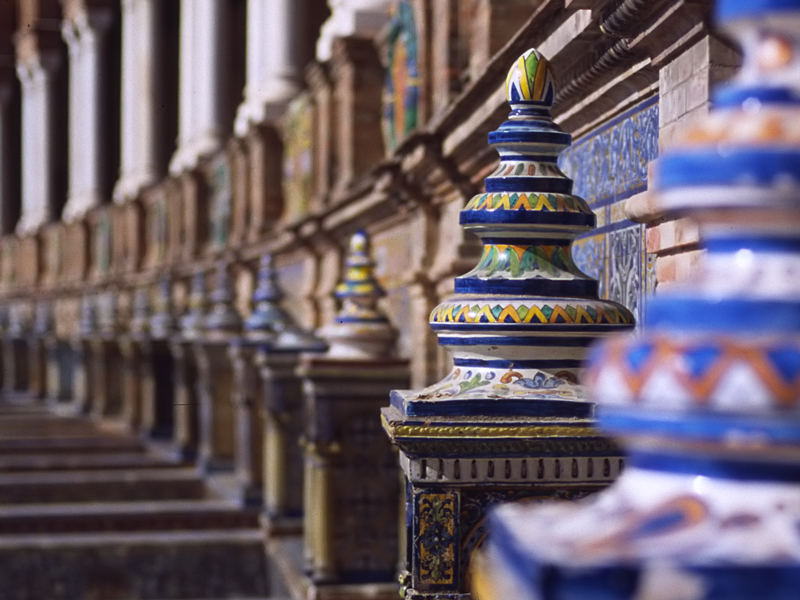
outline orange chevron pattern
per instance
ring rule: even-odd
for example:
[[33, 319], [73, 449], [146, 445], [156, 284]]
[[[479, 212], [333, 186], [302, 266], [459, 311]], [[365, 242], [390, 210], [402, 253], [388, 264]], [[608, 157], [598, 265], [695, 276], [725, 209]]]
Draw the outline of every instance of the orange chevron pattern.
[[[696, 348], [690, 343], [680, 343], [664, 338], [654, 338], [652, 348], [646, 360], [635, 368], [626, 360], [631, 348], [631, 341], [624, 339], [611, 341], [604, 346], [606, 354], [603, 360], [604, 368], [615, 368], [620, 372], [632, 395], [637, 398], [656, 371], [662, 374], [666, 371], [693, 397], [696, 405], [704, 405], [708, 403], [715, 390], [732, 368], [744, 365], [750, 368], [773, 397], [777, 408], [793, 408], [800, 404], [800, 371], [789, 381], [779, 372], [766, 354], [773, 349], [767, 345], [742, 344], [730, 339], [715, 343], [720, 354], [699, 374], [692, 374], [686, 366], [686, 357]], [[593, 383], [598, 373], [594, 368], [589, 370], [588, 379]]]

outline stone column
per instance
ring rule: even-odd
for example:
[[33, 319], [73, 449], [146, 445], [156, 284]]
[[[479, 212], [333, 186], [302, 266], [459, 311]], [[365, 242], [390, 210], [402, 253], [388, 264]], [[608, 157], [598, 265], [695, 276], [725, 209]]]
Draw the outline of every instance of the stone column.
[[59, 217], [58, 210], [62, 201], [59, 196], [63, 191], [59, 183], [62, 179], [63, 151], [59, 142], [58, 121], [64, 102], [59, 93], [58, 72], [63, 67], [63, 59], [57, 48], [40, 51], [17, 61], [17, 71], [21, 84], [22, 177], [21, 192], [22, 205], [20, 221], [17, 226], [17, 232], [22, 234], [34, 231], [44, 224]]
[[479, 237], [484, 249], [476, 267], [455, 280], [455, 292], [432, 311], [428, 319], [441, 344], [453, 353], [454, 368], [444, 379], [422, 390], [391, 392], [391, 406], [382, 409], [383, 426], [398, 449], [406, 483], [406, 554], [401, 576], [404, 598], [464, 599], [470, 593], [466, 567], [484, 532], [486, 511], [493, 504], [514, 499], [577, 498], [611, 483], [623, 462], [616, 446], [593, 429], [593, 408], [577, 383], [589, 343], [612, 332], [632, 329], [634, 316], [621, 305], [597, 299], [597, 282], [580, 272], [571, 260], [571, 240], [594, 227], [595, 217], [583, 199], [571, 194], [572, 182], [556, 166], [556, 157], [572, 140], [552, 122], [550, 111], [555, 93], [549, 62], [535, 50], [528, 50], [513, 63], [506, 81], [511, 119], [489, 134], [489, 142], [500, 153], [500, 165], [485, 181], [486, 192], [472, 198], [460, 214], [461, 225]]
[[321, 337], [331, 345], [323, 356], [304, 356], [300, 368], [304, 381], [307, 411], [305, 476], [307, 481], [304, 514], [306, 567], [315, 598], [334, 597], [347, 588], [351, 597], [396, 597], [395, 572], [397, 561], [400, 486], [395, 454], [383, 436], [375, 415], [389, 387], [408, 383], [408, 362], [392, 355], [396, 333], [376, 304], [383, 291], [373, 276], [367, 235], [361, 231], [353, 236], [346, 263], [347, 273], [335, 293], [344, 303], [334, 322], [320, 331]]
[[305, 39], [309, 14], [308, 0], [276, 0], [269, 2], [258, 0], [247, 0], [246, 82], [243, 102], [238, 108], [235, 123], [235, 134], [242, 137], [249, 131], [251, 124], [271, 123], [281, 116], [287, 104], [302, 88], [303, 71], [307, 58], [304, 54]]
[[170, 172], [176, 174], [195, 167], [199, 159], [209, 155], [221, 148], [228, 128], [225, 123], [226, 95], [221, 92], [226, 91], [230, 66], [226, 66], [226, 54], [231, 17], [228, 4], [225, 0], [182, 0], [180, 22], [178, 147], [170, 163]]
[[168, 71], [166, 63], [167, 58], [159, 30], [159, 26], [164, 14], [161, 0], [121, 0], [121, 22], [122, 28], [120, 142], [120, 173], [113, 192], [114, 200], [119, 202], [134, 197], [145, 187], [156, 182], [162, 173], [160, 139], [164, 132], [164, 103], [168, 101], [162, 80]]
[[233, 371], [228, 351], [231, 340], [241, 329], [242, 321], [234, 307], [234, 293], [228, 264], [220, 262], [215, 275], [214, 287], [209, 296], [212, 305], [202, 324], [201, 334], [193, 346], [197, 368], [197, 394], [199, 406], [198, 425], [198, 465], [205, 472], [230, 471], [234, 465], [234, 412], [231, 400], [233, 389]]
[[117, 125], [108, 120], [109, 108], [103, 101], [103, 86], [109, 85], [107, 34], [115, 16], [111, 5], [84, 6], [62, 22], [62, 33], [69, 50], [68, 167], [68, 194], [63, 216], [67, 220], [76, 219], [105, 201], [103, 179], [105, 172], [114, 167], [109, 162], [112, 150], [106, 142], [106, 129]]
[[316, 49], [317, 60], [325, 62], [332, 57], [332, 46], [336, 38], [354, 36], [369, 38], [375, 38], [388, 21], [391, 0], [328, 0], [331, 13], [329, 17], [321, 27]]

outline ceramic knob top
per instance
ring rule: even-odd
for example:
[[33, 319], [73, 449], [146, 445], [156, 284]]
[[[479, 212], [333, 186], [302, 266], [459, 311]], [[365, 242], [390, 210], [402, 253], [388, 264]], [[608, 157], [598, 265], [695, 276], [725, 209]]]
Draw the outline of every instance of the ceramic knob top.
[[540, 52], [532, 48], [527, 50], [517, 59], [509, 70], [506, 80], [506, 92], [507, 100], [512, 103], [525, 102], [536, 102], [551, 106], [555, 96], [554, 80], [549, 62]]
[[353, 298], [376, 299], [384, 296], [385, 292], [374, 276], [374, 262], [370, 255], [370, 244], [368, 235], [362, 230], [354, 234], [350, 240], [348, 254], [346, 260], [346, 272], [343, 281], [337, 285], [335, 292], [336, 297], [342, 299]]

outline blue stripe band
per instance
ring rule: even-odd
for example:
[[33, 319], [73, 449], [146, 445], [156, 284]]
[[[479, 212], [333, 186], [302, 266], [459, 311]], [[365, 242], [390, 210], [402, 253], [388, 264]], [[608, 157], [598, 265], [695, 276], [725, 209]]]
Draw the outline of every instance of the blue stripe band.
[[583, 365], [583, 361], [575, 359], [551, 359], [529, 360], [490, 360], [459, 358], [454, 358], [454, 366], [493, 368], [511, 368], [534, 369], [575, 368], [581, 368]]
[[800, 423], [779, 414], [773, 418], [757, 417], [753, 415], [733, 415], [717, 412], [707, 412], [703, 413], [684, 411], [665, 413], [643, 412], [640, 407], [613, 407], [600, 404], [597, 408], [598, 425], [602, 430], [617, 435], [648, 435], [665, 436], [691, 440], [720, 440], [731, 439], [732, 432], [739, 436], [755, 436], [766, 441], [782, 444], [800, 444]]
[[460, 277], [455, 279], [455, 293], [495, 294], [516, 294], [536, 296], [561, 296], [593, 298], [597, 296], [598, 283], [593, 280], [576, 279], [570, 280], [555, 280], [540, 278], [518, 279], [484, 279], [476, 277], [466, 278]]
[[496, 210], [465, 210], [461, 211], [459, 220], [461, 225], [492, 223], [525, 224], [535, 224], [559, 226], [561, 229], [569, 227], [593, 228], [596, 220], [594, 213], [547, 212], [530, 210], [512, 210], [498, 209]]
[[534, 191], [537, 193], [555, 193], [570, 194], [572, 190], [572, 180], [561, 177], [548, 177], [523, 176], [519, 177], [487, 177], [485, 180], [485, 188], [487, 192], [527, 192]]
[[702, 245], [711, 252], [715, 252], [728, 253], [746, 249], [765, 252], [788, 253], [800, 252], [800, 236], [796, 237], [776, 237], [758, 236], [752, 237], [748, 236], [734, 237], [714, 237], [708, 236]]
[[800, 300], [789, 300], [785, 301], [758, 299], [711, 299], [669, 296], [656, 296], [650, 302], [646, 310], [645, 322], [649, 328], [658, 329], [701, 331], [720, 331], [733, 334], [738, 334], [744, 331], [773, 332], [800, 332]]
[[699, 455], [691, 453], [664, 453], [635, 450], [629, 456], [626, 462], [630, 466], [650, 470], [665, 471], [674, 473], [693, 474], [726, 479], [760, 481], [800, 481], [800, 464], [784, 464], [773, 461], [768, 462], [756, 461], [739, 461], [704, 455]]

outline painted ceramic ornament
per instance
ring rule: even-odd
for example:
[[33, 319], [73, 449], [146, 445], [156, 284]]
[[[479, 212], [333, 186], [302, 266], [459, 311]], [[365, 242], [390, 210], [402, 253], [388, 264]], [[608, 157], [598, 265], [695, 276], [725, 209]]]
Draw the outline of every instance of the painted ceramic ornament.
[[98, 325], [97, 318], [97, 313], [96, 298], [94, 294], [88, 293], [82, 297], [80, 305], [80, 314], [78, 326], [79, 336], [85, 338], [90, 337], [96, 333]]
[[48, 300], [40, 300], [36, 305], [34, 315], [33, 327], [32, 328], [34, 334], [40, 337], [44, 337], [54, 331], [55, 327], [55, 322], [54, 318], [52, 301]]
[[300, 327], [280, 304], [284, 296], [279, 284], [271, 255], [265, 254], [261, 259], [257, 279], [257, 285], [252, 297], [253, 310], [244, 322], [243, 326], [245, 338], [252, 341], [264, 342], [270, 351], [298, 351], [320, 352], [326, 349], [325, 343]]
[[232, 279], [230, 273], [230, 265], [221, 261], [217, 267], [214, 280], [214, 287], [209, 297], [211, 308], [202, 324], [206, 332], [216, 334], [234, 333], [240, 331], [242, 324], [242, 319], [234, 306], [235, 296]]
[[580, 271], [572, 260], [570, 249], [573, 239], [595, 227], [595, 216], [584, 200], [572, 194], [572, 181], [562, 173], [556, 162], [559, 153], [571, 143], [571, 136], [558, 128], [549, 114], [556, 90], [549, 62], [537, 51], [531, 48], [516, 60], [507, 74], [506, 90], [511, 109], [509, 119], [489, 135], [489, 142], [500, 154], [500, 164], [485, 182], [485, 192], [472, 197], [460, 214], [461, 225], [479, 237], [484, 247], [476, 268], [455, 279], [455, 293], [432, 311], [429, 321], [441, 344], [453, 353], [455, 368], [444, 380], [418, 392], [393, 392], [392, 403], [405, 414], [416, 415], [444, 413], [502, 415], [517, 414], [590, 417], [592, 409], [577, 381], [588, 345], [597, 338], [634, 327], [632, 314], [622, 305], [598, 299], [598, 282]]
[[133, 294], [132, 309], [132, 313], [129, 328], [131, 333], [135, 335], [141, 335], [145, 334], [149, 331], [150, 311], [150, 301], [148, 287], [141, 286], [136, 288]]
[[177, 324], [173, 314], [173, 310], [170, 279], [166, 276], [163, 276], [158, 283], [155, 296], [153, 303], [153, 311], [150, 317], [148, 325], [151, 337], [158, 339], [163, 339], [172, 335], [177, 330]]
[[333, 324], [323, 327], [317, 334], [331, 345], [327, 356], [342, 358], [364, 358], [389, 355], [393, 349], [397, 334], [378, 305], [378, 300], [386, 294], [374, 275], [374, 262], [370, 254], [370, 243], [368, 235], [363, 230], [352, 235], [345, 263], [345, 274], [343, 280], [337, 287], [334, 295], [343, 302]]
[[742, 598], [796, 599], [800, 584], [800, 269], [800, 0], [717, 1], [717, 21], [745, 50], [742, 74], [715, 94], [713, 113], [656, 163], [654, 200], [665, 212], [697, 220], [706, 254], [692, 279], [651, 300], [647, 307], [644, 335], [617, 338], [600, 345], [591, 357], [585, 380], [592, 399], [598, 403], [598, 425], [626, 445], [629, 457], [623, 476], [607, 491], [578, 505], [502, 506], [492, 514], [490, 536], [476, 572], [476, 590], [482, 599], [514, 597], [522, 599], [571, 598], [704, 600]]

